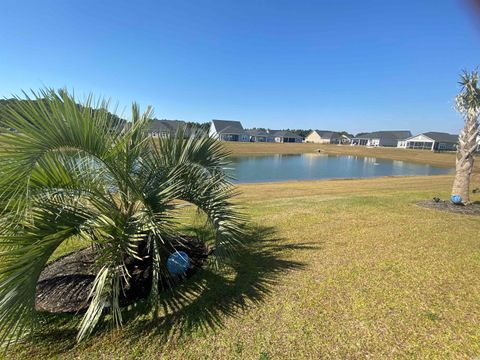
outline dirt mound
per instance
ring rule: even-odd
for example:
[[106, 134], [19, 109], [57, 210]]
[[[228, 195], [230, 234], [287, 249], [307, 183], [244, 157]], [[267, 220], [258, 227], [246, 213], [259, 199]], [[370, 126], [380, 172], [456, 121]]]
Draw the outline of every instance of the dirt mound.
[[[88, 297], [93, 285], [97, 270], [95, 261], [97, 256], [93, 248], [89, 247], [64, 256], [50, 263], [42, 272], [37, 283], [35, 307], [39, 311], [44, 311], [54, 313], [72, 313], [85, 311], [90, 303]], [[124, 286], [120, 300], [121, 305], [125, 306], [147, 297], [152, 286], [152, 274], [151, 259], [147, 258], [141, 262], [132, 258], [124, 260], [131, 276], [128, 285]], [[181, 237], [181, 242], [176, 242], [181, 245], [170, 251], [180, 250], [186, 252], [190, 259], [190, 266], [184, 277], [170, 276], [166, 270], [160, 279], [160, 289], [169, 288], [178, 284], [192, 275], [201, 268], [211, 251], [198, 239], [190, 237]]]
[[480, 216], [480, 203], [475, 203], [464, 206], [465, 205], [458, 205], [454, 204], [449, 201], [440, 200], [437, 202], [433, 200], [429, 200], [425, 201], [422, 201], [416, 204], [423, 207], [439, 210], [451, 212], [459, 214], [470, 215], [475, 215]]

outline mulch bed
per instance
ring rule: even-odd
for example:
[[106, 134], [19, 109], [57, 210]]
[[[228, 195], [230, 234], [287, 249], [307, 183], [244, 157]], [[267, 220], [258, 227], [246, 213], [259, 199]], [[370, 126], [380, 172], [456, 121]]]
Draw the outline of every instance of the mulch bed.
[[430, 200], [422, 201], [416, 204], [420, 206], [437, 210], [450, 212], [459, 214], [468, 215], [475, 215], [480, 216], [480, 204], [478, 202], [464, 206], [465, 205], [455, 205], [449, 201], [441, 200], [437, 202]]
[[[70, 313], [83, 312], [88, 308], [89, 302], [88, 298], [96, 275], [95, 261], [96, 255], [92, 247], [88, 247], [57, 259], [45, 267], [40, 276], [37, 285], [35, 306], [37, 311], [41, 311], [53, 313]], [[151, 261], [146, 260], [140, 262], [126, 259], [127, 267], [131, 276], [128, 287], [124, 287], [120, 300], [121, 306], [126, 306], [147, 297], [151, 288], [152, 280]], [[202, 242], [195, 238], [182, 236], [181, 244], [175, 246], [175, 250], [187, 252], [190, 259], [190, 267], [187, 271], [185, 277], [170, 276], [166, 271], [160, 280], [160, 289], [170, 288], [179, 284], [199, 270], [203, 265], [211, 251]]]

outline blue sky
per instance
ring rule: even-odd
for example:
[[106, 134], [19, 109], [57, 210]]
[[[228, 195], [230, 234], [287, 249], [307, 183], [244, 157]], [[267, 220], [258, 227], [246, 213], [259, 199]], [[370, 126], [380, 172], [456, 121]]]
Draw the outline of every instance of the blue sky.
[[43, 86], [73, 88], [77, 94], [93, 93], [111, 98], [123, 108], [133, 101], [154, 106], [156, 117], [204, 122], [213, 118], [241, 120], [245, 127], [345, 129], [352, 132], [392, 129], [410, 129], [414, 132], [434, 130], [456, 133], [463, 123], [454, 110], [453, 98], [457, 90], [458, 75], [463, 68], [471, 69], [480, 64], [480, 16], [463, 0], [336, 0], [296, 1], [272, 0], [110, 1], [70, 0], [44, 1], [1, 0], [0, 97], [8, 97], [25, 89], [36, 89]]

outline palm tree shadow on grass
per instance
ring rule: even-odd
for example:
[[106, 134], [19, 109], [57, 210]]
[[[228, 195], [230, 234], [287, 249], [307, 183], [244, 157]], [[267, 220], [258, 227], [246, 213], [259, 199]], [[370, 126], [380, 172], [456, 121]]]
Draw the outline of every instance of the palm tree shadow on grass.
[[[319, 248], [318, 243], [314, 245], [306, 243], [284, 244], [283, 239], [277, 237], [273, 227], [256, 226], [249, 228], [242, 246], [224, 269], [205, 268], [177, 288], [163, 294], [161, 315], [155, 319], [140, 317], [126, 326], [119, 340], [132, 346], [149, 337], [155, 337], [157, 341], [165, 342], [172, 339], [187, 336], [193, 332], [222, 328], [224, 320], [229, 317], [235, 317], [248, 308], [262, 302], [272, 291], [276, 284], [281, 281], [281, 276], [290, 271], [303, 269], [306, 264], [285, 259], [286, 251], [306, 251]], [[72, 324], [78, 320], [61, 316], [52, 316], [48, 328], [33, 339], [36, 349], [42, 348], [50, 354], [54, 354], [69, 350], [75, 346], [76, 327]], [[135, 309], [125, 315], [132, 318], [139, 314]], [[81, 346], [89, 347], [88, 343]], [[139, 313], [143, 307], [139, 306]]]
[[167, 294], [165, 300], [164, 316], [154, 321], [149, 320], [136, 322], [129, 332], [128, 339], [132, 344], [149, 336], [160, 337], [163, 341], [188, 335], [194, 332], [222, 328], [225, 318], [234, 317], [250, 307], [261, 303], [268, 296], [284, 274], [290, 271], [303, 269], [306, 264], [282, 258], [286, 251], [297, 250], [311, 250], [319, 247], [308, 244], [283, 244], [282, 239], [276, 237], [275, 229], [271, 227], [257, 226], [249, 229], [248, 234], [244, 240], [245, 245], [231, 261], [230, 268], [226, 275], [219, 271], [207, 269], [183, 286]]

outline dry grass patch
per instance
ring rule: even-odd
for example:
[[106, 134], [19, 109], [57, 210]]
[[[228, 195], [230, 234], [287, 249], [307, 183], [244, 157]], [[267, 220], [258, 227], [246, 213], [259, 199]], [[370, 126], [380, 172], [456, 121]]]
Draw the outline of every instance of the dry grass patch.
[[235, 155], [254, 155], [277, 154], [291, 154], [312, 153], [320, 149], [320, 145], [316, 144], [300, 143], [271, 143], [249, 142], [223, 142], [224, 146]]

